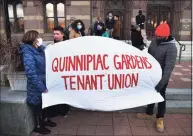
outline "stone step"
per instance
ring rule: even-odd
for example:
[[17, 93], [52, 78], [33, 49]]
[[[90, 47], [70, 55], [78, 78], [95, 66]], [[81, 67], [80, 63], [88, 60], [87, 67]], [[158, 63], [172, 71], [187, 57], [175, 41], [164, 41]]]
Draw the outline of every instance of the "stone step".
[[[166, 103], [166, 113], [192, 113], [191, 100], [190, 101], [186, 101], [172, 100], [167, 100]], [[119, 111], [117, 112], [129, 112], [134, 113], [141, 112], [145, 112], [146, 106], [142, 106], [142, 107], [133, 108], [131, 109], [127, 109]], [[72, 107], [71, 110], [74, 111], [85, 111], [85, 110]], [[157, 109], [157, 104], [156, 104], [154, 109], [154, 113], [156, 113]], [[118, 111], [113, 111], [116, 112]]]
[[[191, 99], [192, 95], [192, 90], [190, 89], [179, 89], [171, 88], [167, 88], [166, 93], [166, 101], [167, 99], [166, 103], [167, 111], [165, 112], [170, 113], [191, 113], [191, 103], [192, 97]], [[141, 106], [143, 107], [139, 107], [130, 109], [123, 110], [123, 112], [144, 112], [146, 106]], [[82, 111], [82, 109], [74, 108], [71, 109], [74, 110]], [[156, 109], [158, 108], [155, 108], [155, 113], [156, 111]], [[157, 107], [157, 104], [156, 105], [155, 107]]]
[[175, 100], [184, 101], [182, 100], [187, 101], [191, 101], [192, 99], [192, 90], [190, 89], [179, 89], [171, 88], [167, 88], [166, 93], [166, 99], [169, 100]]
[[[187, 101], [171, 100], [167, 100], [166, 103], [166, 113], [190, 113], [192, 112], [191, 101]], [[146, 106], [142, 106], [144, 107], [132, 108], [134, 109], [123, 110], [123, 112], [144, 112], [146, 108]], [[157, 110], [157, 103], [155, 106], [154, 112], [158, 111]]]

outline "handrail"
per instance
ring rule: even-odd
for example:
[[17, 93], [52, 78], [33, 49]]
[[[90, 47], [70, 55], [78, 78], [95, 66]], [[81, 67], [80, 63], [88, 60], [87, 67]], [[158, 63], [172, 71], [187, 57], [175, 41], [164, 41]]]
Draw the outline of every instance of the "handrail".
[[178, 41], [177, 41], [180, 46], [179, 57], [178, 63], [180, 64], [181, 60], [182, 51], [185, 51], [186, 49], [186, 48], [185, 44], [182, 44]]

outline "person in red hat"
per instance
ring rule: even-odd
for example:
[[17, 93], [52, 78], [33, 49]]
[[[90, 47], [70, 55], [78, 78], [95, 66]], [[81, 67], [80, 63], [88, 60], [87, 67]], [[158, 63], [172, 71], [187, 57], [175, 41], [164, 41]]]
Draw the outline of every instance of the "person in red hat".
[[[165, 99], [166, 90], [170, 77], [175, 65], [177, 54], [177, 48], [175, 43], [176, 43], [175, 39], [170, 35], [170, 29], [168, 25], [169, 24], [163, 23], [156, 28], [155, 33], [156, 39], [152, 41], [149, 48], [148, 49], [148, 53], [150, 53], [159, 63], [162, 69], [162, 77], [160, 81], [155, 88], [155, 90], [161, 94], [164, 99]], [[162, 102], [158, 103], [158, 107], [157, 116], [156, 115], [157, 120], [156, 127], [158, 132], [164, 132], [164, 125], [163, 120], [166, 109], [166, 100], [165, 100]], [[153, 111], [155, 104], [151, 104], [147, 106], [146, 113], [139, 113], [137, 114], [137, 118], [144, 119], [152, 119]]]

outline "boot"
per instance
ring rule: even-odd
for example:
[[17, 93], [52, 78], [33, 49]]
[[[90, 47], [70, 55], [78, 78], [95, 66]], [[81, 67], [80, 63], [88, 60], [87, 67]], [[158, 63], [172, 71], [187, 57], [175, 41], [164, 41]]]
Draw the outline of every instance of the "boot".
[[39, 133], [44, 135], [52, 133], [51, 132], [49, 129], [45, 128], [43, 123], [42, 116], [36, 116], [36, 126], [34, 130], [34, 132]]
[[34, 132], [44, 135], [49, 134], [52, 132], [50, 130], [44, 127], [36, 127], [34, 130]]
[[151, 120], [153, 119], [153, 116], [151, 115], [149, 115], [145, 113], [137, 113], [137, 116], [136, 116], [138, 119]]
[[46, 119], [45, 118], [44, 125], [44, 126], [55, 127], [58, 125], [56, 123], [51, 121], [52, 120]]
[[156, 125], [157, 131], [163, 133], [164, 131], [164, 127], [163, 118], [157, 118], [157, 122]]

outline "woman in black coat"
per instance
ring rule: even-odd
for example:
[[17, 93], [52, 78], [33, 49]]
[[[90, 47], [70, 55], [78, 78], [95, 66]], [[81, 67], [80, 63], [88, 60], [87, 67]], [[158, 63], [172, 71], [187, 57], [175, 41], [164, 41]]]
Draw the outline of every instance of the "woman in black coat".
[[141, 34], [140, 27], [137, 25], [132, 25], [131, 30], [131, 38], [132, 46], [133, 46], [141, 50], [145, 49], [144, 48], [144, 45], [143, 38]]

